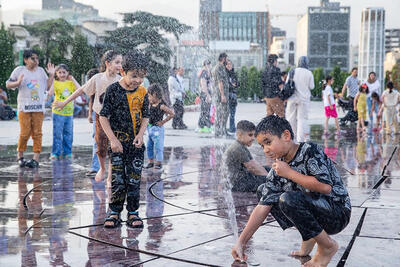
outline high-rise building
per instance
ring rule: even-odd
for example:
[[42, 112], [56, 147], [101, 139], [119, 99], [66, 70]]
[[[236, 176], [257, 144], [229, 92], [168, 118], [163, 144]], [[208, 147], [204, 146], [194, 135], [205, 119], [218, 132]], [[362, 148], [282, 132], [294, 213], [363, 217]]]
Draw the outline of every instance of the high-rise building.
[[200, 38], [207, 44], [211, 41], [246, 41], [258, 44], [262, 48], [265, 61], [270, 42], [271, 38], [270, 39], [271, 34], [269, 17], [267, 12], [225, 12], [221, 11], [221, 1], [200, 0], [199, 31]]
[[310, 63], [310, 69], [321, 67], [326, 71], [331, 71], [336, 65], [346, 70], [349, 69], [350, 26], [350, 7], [340, 6], [340, 2], [329, 2], [329, 0], [321, 0], [319, 7], [308, 7], [307, 13], [301, 18], [297, 24], [296, 53], [296, 57], [308, 56]]
[[399, 28], [397, 29], [386, 29], [385, 32], [385, 52], [387, 53], [395, 49], [396, 49], [400, 48], [400, 30]]
[[383, 81], [385, 76], [384, 71], [384, 63], [385, 49], [384, 45], [385, 39], [385, 10], [382, 8], [366, 8], [362, 10], [361, 21], [361, 26], [359, 48], [359, 63], [358, 67], [359, 71], [358, 74], [361, 80], [367, 80], [369, 72], [374, 71], [381, 82], [383, 87]]

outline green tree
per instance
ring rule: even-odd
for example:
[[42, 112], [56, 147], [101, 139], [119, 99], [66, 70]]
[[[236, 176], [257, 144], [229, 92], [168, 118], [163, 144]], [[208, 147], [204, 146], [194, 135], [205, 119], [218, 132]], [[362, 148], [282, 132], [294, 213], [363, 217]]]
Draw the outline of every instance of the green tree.
[[334, 78], [334, 82], [332, 87], [334, 92], [341, 92], [341, 88], [342, 89], [347, 77], [350, 74], [341, 70], [339, 66], [335, 66], [331, 73], [329, 74]]
[[313, 97], [316, 97], [321, 98], [322, 92], [323, 79], [325, 78], [324, 76], [324, 72], [322, 68], [315, 68], [313, 72], [315, 88], [311, 91]]
[[30, 32], [31, 36], [32, 35], [39, 38], [44, 57], [44, 66], [50, 61], [55, 64], [66, 63], [68, 64], [68, 60], [65, 59], [68, 52], [68, 47], [72, 44], [73, 38], [72, 36], [73, 32], [73, 28], [65, 19], [59, 18], [61, 19], [55, 19], [37, 22], [32, 25], [23, 26]]
[[82, 83], [82, 74], [85, 74], [87, 71], [95, 66], [95, 59], [94, 48], [87, 43], [87, 38], [80, 33], [79, 32], [75, 32], [73, 43], [71, 63], [70, 62], [71, 71], [72, 75], [76, 78], [79, 83]]
[[[15, 43], [15, 39], [5, 28], [3, 22], [0, 29], [0, 63], [1, 61], [0, 68], [0, 88], [4, 90], [6, 88], [5, 84], [15, 66], [14, 63], [14, 57], [13, 44]], [[9, 103], [16, 103], [17, 91], [9, 91], [8, 95], [9, 97]]]
[[249, 88], [251, 93], [250, 96], [253, 97], [255, 96], [259, 98], [262, 98], [261, 85], [261, 75], [260, 73], [255, 66], [251, 66], [249, 69], [248, 74], [248, 88]]
[[248, 70], [246, 66], [244, 66], [240, 69], [239, 74], [239, 81], [238, 96], [243, 99], [245, 100], [249, 97], [248, 82]]
[[147, 77], [151, 83], [157, 82], [165, 85], [167, 81], [170, 65], [170, 59], [173, 53], [168, 44], [168, 40], [164, 36], [165, 33], [173, 34], [179, 40], [179, 35], [191, 29], [191, 27], [181, 23], [176, 18], [154, 15], [148, 12], [138, 11], [137, 12], [124, 14], [123, 22], [126, 25], [111, 32], [109, 36], [105, 38], [105, 48], [117, 50], [125, 53], [133, 49], [141, 49], [149, 60], [148, 73]]
[[391, 80], [394, 84], [394, 87], [398, 89], [399, 91], [400, 89], [400, 68], [399, 64], [397, 64], [393, 66], [391, 74]]

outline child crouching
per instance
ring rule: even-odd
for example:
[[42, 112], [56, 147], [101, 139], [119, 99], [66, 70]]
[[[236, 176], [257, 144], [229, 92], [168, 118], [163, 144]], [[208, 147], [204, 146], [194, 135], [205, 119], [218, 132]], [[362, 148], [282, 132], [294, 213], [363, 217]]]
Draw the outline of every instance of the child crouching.
[[317, 252], [311, 260], [304, 264], [304, 266], [326, 266], [337, 251], [339, 245], [329, 236], [338, 233], [346, 227], [350, 219], [351, 211], [350, 199], [342, 180], [329, 157], [315, 144], [309, 142], [297, 144], [293, 142], [293, 132], [290, 125], [286, 119], [273, 115], [263, 119], [256, 128], [256, 137], [258, 142], [262, 147], [266, 156], [274, 159], [275, 163], [271, 166], [273, 170], [268, 174], [266, 183], [259, 187], [258, 192], [260, 199], [259, 203], [253, 211], [248, 222], [232, 252], [232, 256], [238, 260], [246, 259], [246, 255], [241, 255], [248, 241], [270, 213], [271, 213], [283, 229], [295, 226], [300, 233], [303, 240], [300, 250], [292, 252], [292, 256], [306, 256], [311, 252], [315, 244], [318, 244]]

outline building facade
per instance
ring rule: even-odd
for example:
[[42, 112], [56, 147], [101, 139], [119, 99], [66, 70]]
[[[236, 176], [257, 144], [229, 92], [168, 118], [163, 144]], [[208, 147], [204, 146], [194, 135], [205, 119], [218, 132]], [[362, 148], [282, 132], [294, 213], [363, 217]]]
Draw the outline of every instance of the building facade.
[[361, 27], [359, 49], [359, 61], [358, 68], [359, 70], [358, 75], [361, 80], [367, 80], [369, 72], [374, 71], [381, 82], [382, 89], [385, 75], [384, 72], [384, 65], [385, 49], [384, 45], [385, 39], [385, 10], [382, 8], [366, 8], [362, 10], [361, 21]]
[[270, 53], [272, 54], [276, 54], [278, 57], [278, 66], [281, 70], [285, 70], [286, 68], [295, 66], [295, 55], [296, 49], [295, 42], [295, 38], [278, 37], [274, 37], [272, 43], [270, 47]]
[[385, 52], [387, 53], [395, 49], [400, 49], [400, 29], [386, 29], [385, 32]]
[[221, 1], [210, 1], [205, 0], [200, 1], [199, 30], [200, 39], [204, 40], [207, 45], [211, 41], [245, 41], [258, 44], [263, 49], [263, 60], [266, 61], [267, 53], [271, 37], [271, 30], [268, 12], [221, 12]]
[[328, 72], [332, 70], [336, 65], [347, 71], [349, 68], [350, 27], [350, 7], [343, 7], [337, 2], [329, 2], [329, 0], [321, 0], [319, 7], [308, 7], [308, 12], [298, 21], [297, 28], [297, 36], [296, 40], [297, 44], [296, 57], [304, 56], [308, 56], [310, 61], [310, 69], [321, 67]]

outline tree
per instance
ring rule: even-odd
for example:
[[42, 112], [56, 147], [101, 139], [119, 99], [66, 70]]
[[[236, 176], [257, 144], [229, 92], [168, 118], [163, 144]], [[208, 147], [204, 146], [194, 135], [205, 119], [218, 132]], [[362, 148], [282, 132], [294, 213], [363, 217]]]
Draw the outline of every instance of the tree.
[[105, 38], [105, 48], [117, 50], [124, 53], [133, 49], [141, 49], [149, 60], [148, 73], [147, 77], [151, 83], [159, 83], [165, 85], [167, 81], [170, 67], [170, 59], [173, 52], [168, 45], [168, 41], [163, 35], [167, 33], [172, 34], [179, 40], [179, 35], [191, 29], [190, 26], [180, 23], [177, 19], [169, 17], [154, 15], [150, 13], [141, 11], [124, 14], [123, 22], [126, 25], [111, 32], [109, 36]]
[[87, 38], [80, 33], [79, 32], [75, 32], [74, 40], [73, 41], [72, 56], [70, 65], [71, 69], [71, 74], [76, 78], [79, 83], [82, 83], [81, 76], [87, 72], [91, 68], [95, 67], [95, 59], [94, 48], [89, 45], [87, 41]]
[[251, 66], [249, 69], [248, 74], [248, 88], [250, 89], [252, 98], [253, 97], [262, 98], [261, 85], [261, 75], [260, 73], [255, 66]]
[[[5, 84], [10, 75], [14, 68], [14, 57], [13, 44], [16, 42], [14, 37], [6, 30], [2, 22], [0, 30], [0, 48], [1, 46], [0, 53], [0, 88], [5, 90]], [[16, 103], [17, 91], [10, 91], [8, 95], [10, 103]]]
[[313, 72], [315, 88], [311, 91], [313, 97], [316, 97], [321, 98], [323, 81], [324, 77], [324, 72], [322, 68], [315, 68]]
[[47, 64], [51, 58], [52, 63], [56, 64], [65, 63], [69, 63], [65, 58], [68, 52], [68, 47], [72, 44], [72, 40], [73, 28], [65, 19], [59, 18], [61, 19], [55, 19], [37, 22], [32, 25], [23, 26], [30, 32], [30, 34], [39, 38], [44, 57], [44, 65], [48, 65]]
[[239, 81], [238, 96], [243, 99], [247, 99], [249, 97], [248, 82], [248, 71], [246, 66], [244, 66], [240, 69], [239, 76]]
[[342, 71], [341, 70], [339, 66], [335, 66], [331, 73], [329, 74], [334, 78], [334, 82], [332, 87], [335, 92], [341, 92], [341, 90], [344, 84], [349, 73]]
[[393, 83], [395, 88], [400, 89], [400, 68], [399, 64], [395, 64], [392, 69], [391, 76], [391, 80]]

